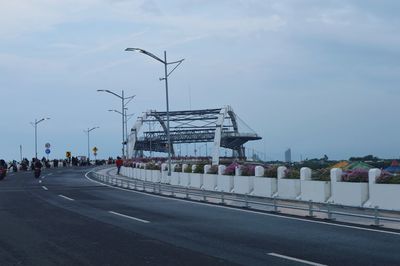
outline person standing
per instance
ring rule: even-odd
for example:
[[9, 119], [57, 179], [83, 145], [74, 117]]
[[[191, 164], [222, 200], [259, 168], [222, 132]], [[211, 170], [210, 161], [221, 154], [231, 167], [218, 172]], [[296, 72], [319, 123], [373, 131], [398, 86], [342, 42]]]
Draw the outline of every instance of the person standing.
[[121, 166], [123, 165], [123, 159], [122, 161], [121, 157], [117, 157], [116, 163], [117, 169], [117, 175], [121, 174], [120, 173]]

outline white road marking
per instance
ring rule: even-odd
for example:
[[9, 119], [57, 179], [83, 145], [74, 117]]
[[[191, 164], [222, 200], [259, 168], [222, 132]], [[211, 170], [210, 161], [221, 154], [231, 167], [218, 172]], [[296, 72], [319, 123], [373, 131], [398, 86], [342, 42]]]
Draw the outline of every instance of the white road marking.
[[42, 180], [39, 180], [39, 183], [42, 183]]
[[144, 223], [150, 223], [149, 221], [145, 220], [130, 216], [122, 214], [117, 212], [111, 211], [109, 211], [109, 213], [119, 216], [130, 219]]
[[49, 189], [45, 186], [43, 186], [41, 187], [45, 190], [47, 190]]
[[74, 199], [68, 197], [60, 194], [59, 196], [58, 194], [58, 196], [71, 201], [74, 201]]
[[54, 174], [53, 173], [50, 173], [46, 176], [50, 176]]
[[275, 253], [268, 253], [268, 255], [285, 259], [293, 261], [298, 262], [309, 265], [318, 266], [327, 266], [324, 264], [322, 264], [309, 261], [296, 258], [283, 255]]
[[312, 220], [305, 219], [305, 218], [285, 216], [271, 213], [265, 213], [256, 211], [241, 209], [225, 206], [210, 204], [202, 202], [188, 201], [185, 199], [173, 198], [145, 193], [146, 192], [137, 191], [130, 189], [123, 188], [117, 187], [100, 182], [92, 179], [87, 176], [91, 171], [85, 174], [86, 178], [91, 181], [110, 188], [121, 190], [133, 193], [141, 194], [146, 195], [152, 197], [161, 198], [167, 200], [181, 201], [185, 202], [189, 204], [195, 204], [200, 205], [217, 208], [222, 208], [235, 211], [251, 213], [259, 215], [270, 216], [283, 219], [302, 221], [304, 222], [320, 224], [339, 227], [354, 229], [358, 230], [374, 232], [395, 235], [400, 236], [400, 233], [396, 232], [373, 229], [349, 225], [331, 223], [327, 222]]

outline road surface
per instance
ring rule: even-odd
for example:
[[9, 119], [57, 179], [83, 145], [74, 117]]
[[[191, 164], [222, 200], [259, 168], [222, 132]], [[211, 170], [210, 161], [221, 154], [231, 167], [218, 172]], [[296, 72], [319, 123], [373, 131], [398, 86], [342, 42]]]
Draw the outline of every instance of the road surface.
[[90, 169], [86, 168], [59, 168], [45, 171], [40, 179], [34, 179], [32, 173], [17, 173], [0, 182], [0, 265], [261, 265], [400, 265], [400, 233], [382, 231], [371, 228], [356, 228], [282, 216], [259, 213], [237, 209], [173, 199], [113, 188], [89, 180], [85, 175]]

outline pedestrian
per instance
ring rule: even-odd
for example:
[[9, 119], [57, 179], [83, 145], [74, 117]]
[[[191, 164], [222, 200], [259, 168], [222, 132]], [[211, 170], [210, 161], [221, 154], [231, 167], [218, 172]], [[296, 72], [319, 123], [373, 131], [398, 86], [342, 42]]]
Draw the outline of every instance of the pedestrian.
[[122, 161], [121, 157], [117, 157], [116, 163], [117, 169], [117, 175], [121, 174], [120, 173], [121, 166], [123, 165], [123, 159]]

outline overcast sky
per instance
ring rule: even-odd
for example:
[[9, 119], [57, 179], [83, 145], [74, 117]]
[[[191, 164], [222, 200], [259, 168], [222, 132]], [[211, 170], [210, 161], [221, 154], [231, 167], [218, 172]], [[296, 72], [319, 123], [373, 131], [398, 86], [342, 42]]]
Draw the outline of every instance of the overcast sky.
[[[97, 89], [108, 89], [136, 96], [127, 112], [139, 114], [150, 109], [165, 110], [164, 84], [157, 79], [163, 75], [163, 65], [143, 55], [122, 51], [127, 47], [141, 47], [160, 56], [167, 49], [169, 60], [186, 59], [170, 78], [171, 110], [221, 107], [230, 104], [235, 111], [264, 140], [248, 146], [260, 152], [266, 152], [267, 159], [283, 159], [284, 149], [292, 148], [293, 159], [321, 157], [326, 154], [331, 158], [339, 159], [368, 154], [389, 158], [400, 157], [400, 132], [398, 116], [400, 109], [400, 0], [321, 1], [279, 0], [84, 0], [0, 0], [0, 109], [2, 116], [0, 147], [0, 158], [19, 159], [19, 145], [23, 145], [23, 155], [31, 159], [34, 154], [34, 131], [29, 122], [45, 116], [52, 119], [39, 124], [39, 155], [44, 156], [44, 144], [49, 141], [52, 145], [51, 157], [63, 157], [67, 150], [76, 155], [86, 155], [86, 136], [83, 131], [89, 127], [100, 126], [91, 136], [92, 146], [98, 146], [100, 157], [115, 156], [120, 152], [121, 133], [120, 116], [106, 110], [120, 108], [120, 102], [116, 97], [96, 92]], [[131, 127], [136, 118], [129, 121]]]

